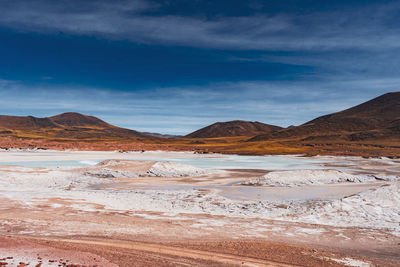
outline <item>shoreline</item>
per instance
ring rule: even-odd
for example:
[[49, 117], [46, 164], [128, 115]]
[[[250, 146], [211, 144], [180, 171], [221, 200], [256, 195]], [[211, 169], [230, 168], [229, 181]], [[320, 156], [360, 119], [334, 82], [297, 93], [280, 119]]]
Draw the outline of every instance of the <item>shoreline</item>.
[[32, 147], [11, 147], [7, 148], [3, 147], [0, 147], [0, 153], [3, 152], [94, 152], [92, 153], [100, 152], [121, 153], [119, 154], [132, 153], [143, 153], [147, 152], [154, 153], [182, 153], [198, 155], [211, 156], [252, 156], [256, 157], [271, 156], [294, 157], [301, 158], [330, 158], [328, 157], [336, 158], [353, 159], [351, 158], [360, 159], [379, 159], [400, 160], [400, 156], [369, 156], [349, 154], [314, 154], [292, 153], [287, 153], [277, 154], [273, 153], [269, 154], [251, 154], [233, 153], [223, 152], [225, 151], [218, 152], [214, 152], [200, 153], [196, 150], [168, 149], [165, 150], [157, 148], [145, 150], [144, 149], [132, 150], [118, 150], [114, 149], [100, 150], [94, 150], [89, 148], [85, 149], [69, 148], [54, 148]]
[[302, 155], [305, 157], [310, 157], [318, 155], [327, 156], [356, 156], [372, 158], [386, 157], [395, 158], [400, 158], [400, 146], [394, 146], [390, 144], [382, 143], [376, 143], [334, 142], [326, 144], [321, 143], [311, 144], [294, 140], [278, 141], [246, 142], [240, 138], [228, 138], [222, 143], [214, 139], [201, 139], [203, 144], [198, 144], [190, 139], [161, 139], [158, 141], [119, 140], [63, 140], [37, 139], [10, 137], [0, 137], [0, 149], [30, 149], [55, 150], [62, 151], [66, 150], [89, 151], [119, 151], [123, 153], [127, 151], [156, 151], [158, 150], [178, 152], [183, 151], [201, 154], [219, 154], [252, 156], [273, 155]]

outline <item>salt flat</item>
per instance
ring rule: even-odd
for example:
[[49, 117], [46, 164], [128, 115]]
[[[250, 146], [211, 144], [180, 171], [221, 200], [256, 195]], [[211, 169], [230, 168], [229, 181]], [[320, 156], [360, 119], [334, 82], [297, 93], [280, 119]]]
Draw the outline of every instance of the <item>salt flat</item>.
[[[0, 151], [0, 194], [1, 198], [0, 231], [21, 236], [71, 237], [76, 236], [108, 237], [138, 240], [178, 241], [195, 239], [210, 240], [277, 240], [295, 244], [309, 245], [326, 248], [343, 253], [355, 260], [371, 255], [365, 263], [371, 264], [384, 258], [389, 263], [399, 259], [400, 227], [400, 201], [399, 162], [395, 160], [351, 158], [320, 157], [312, 158], [275, 156], [259, 157], [220, 155], [201, 155], [184, 152], [131, 152], [127, 153], [107, 152], [55, 151], [15, 151]], [[269, 183], [255, 183], [251, 181], [261, 181], [265, 177], [280, 182], [279, 186]], [[369, 178], [364, 180], [350, 179], [361, 175]], [[337, 265], [345, 262], [338, 258]], [[197, 165], [186, 164], [198, 161]]]

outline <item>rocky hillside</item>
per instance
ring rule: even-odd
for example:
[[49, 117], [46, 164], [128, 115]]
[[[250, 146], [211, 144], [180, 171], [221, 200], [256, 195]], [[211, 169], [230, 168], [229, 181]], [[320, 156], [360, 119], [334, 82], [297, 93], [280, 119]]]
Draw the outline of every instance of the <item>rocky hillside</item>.
[[0, 115], [0, 136], [7, 136], [27, 138], [39, 138], [59, 140], [110, 140], [133, 139], [150, 139], [155, 138], [150, 136], [133, 130], [117, 127], [107, 123], [95, 117], [70, 112], [46, 118], [39, 118], [31, 116], [10, 116]]
[[270, 133], [282, 129], [282, 128], [278, 126], [270, 125], [259, 122], [254, 122], [246, 121], [237, 120], [233, 121], [223, 122], [218, 122], [198, 130], [185, 136], [191, 138], [211, 138], [222, 137], [245, 136], [253, 136], [261, 134]]
[[287, 138], [301, 138], [304, 140], [323, 140], [327, 138], [334, 139], [340, 139], [352, 141], [373, 139], [382, 138], [400, 138], [400, 92], [394, 92], [385, 94], [366, 102], [351, 108], [335, 113], [319, 117], [304, 124], [296, 127], [292, 127], [269, 133], [259, 135], [250, 139], [250, 141], [260, 141]]

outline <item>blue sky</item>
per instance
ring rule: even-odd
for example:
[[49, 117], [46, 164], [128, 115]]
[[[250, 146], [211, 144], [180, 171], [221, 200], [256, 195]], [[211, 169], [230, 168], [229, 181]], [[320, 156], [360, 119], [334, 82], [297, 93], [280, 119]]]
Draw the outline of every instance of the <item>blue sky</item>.
[[347, 108], [387, 92], [400, 90], [400, 19], [400, 1], [325, 1], [297, 0], [261, 1], [139, 0], [127, 1], [83, 0], [0, 0], [0, 114], [46, 116], [71, 111], [97, 116], [113, 124], [137, 130], [175, 134], [185, 134], [214, 122], [238, 119], [264, 122], [281, 126], [298, 125], [321, 115]]

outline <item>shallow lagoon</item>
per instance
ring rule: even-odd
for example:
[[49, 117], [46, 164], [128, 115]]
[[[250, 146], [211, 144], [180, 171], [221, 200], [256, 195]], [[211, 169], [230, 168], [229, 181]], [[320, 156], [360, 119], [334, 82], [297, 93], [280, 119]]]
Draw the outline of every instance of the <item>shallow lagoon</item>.
[[[106, 159], [120, 159], [133, 160], [156, 161], [171, 161], [191, 165], [202, 168], [225, 169], [256, 169], [277, 170], [300, 169], [319, 169], [324, 168], [318, 164], [326, 161], [326, 159], [308, 158], [288, 156], [247, 156], [214, 154], [210, 155], [196, 155], [191, 153], [175, 152], [146, 152], [142, 153], [138, 152], [123, 153], [109, 152], [60, 152], [44, 151], [42, 152], [31, 152], [21, 153], [20, 151], [18, 157], [15, 152], [0, 152], [0, 155], [5, 156], [0, 158], [0, 165], [17, 165], [29, 167], [85, 166], [93, 165]], [[60, 154], [64, 154], [65, 158], [59, 158]], [[55, 154], [53, 158], [51, 154]]]

